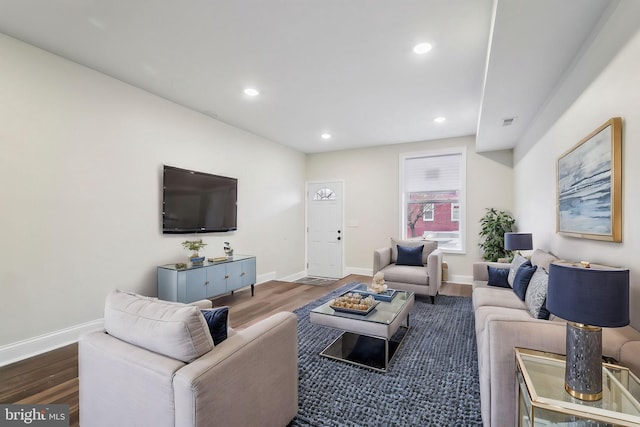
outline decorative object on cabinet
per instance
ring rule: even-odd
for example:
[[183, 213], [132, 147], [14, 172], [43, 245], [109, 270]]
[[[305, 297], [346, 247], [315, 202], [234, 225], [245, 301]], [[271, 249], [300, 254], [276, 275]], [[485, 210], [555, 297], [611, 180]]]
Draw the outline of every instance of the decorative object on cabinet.
[[602, 399], [602, 327], [621, 327], [629, 324], [629, 270], [591, 264], [575, 264], [559, 261], [550, 263], [546, 306], [550, 312], [567, 321], [566, 328], [566, 352], [565, 389], [571, 396], [583, 400], [593, 401]]
[[201, 265], [204, 261], [204, 257], [199, 257], [199, 251], [204, 248], [207, 244], [201, 240], [190, 241], [186, 241], [182, 242], [182, 246], [186, 249], [193, 252], [189, 257], [190, 262], [194, 264], [199, 264]]
[[232, 257], [233, 255], [233, 250], [230, 243], [231, 242], [224, 242], [224, 246], [223, 248], [226, 256], [228, 257]]
[[622, 242], [622, 123], [620, 117], [615, 117], [605, 123], [561, 156], [557, 163], [557, 233], [573, 237], [618, 242]]

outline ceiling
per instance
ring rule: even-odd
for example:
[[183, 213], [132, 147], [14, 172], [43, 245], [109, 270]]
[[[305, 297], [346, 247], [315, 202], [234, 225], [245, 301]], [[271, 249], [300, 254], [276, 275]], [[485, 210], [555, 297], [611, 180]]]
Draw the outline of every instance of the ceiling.
[[[0, 0], [0, 31], [236, 127], [308, 153], [437, 139], [477, 134], [477, 150], [487, 151], [511, 148], [524, 133], [585, 44], [612, 1], [604, 0], [187, 0]], [[433, 50], [422, 56], [411, 51], [419, 42], [430, 42]], [[261, 92], [253, 98], [242, 92], [249, 86]], [[516, 118], [511, 126], [502, 126], [505, 118]], [[434, 122], [435, 117], [447, 117], [443, 123]], [[322, 132], [332, 134], [330, 139], [321, 139]]]

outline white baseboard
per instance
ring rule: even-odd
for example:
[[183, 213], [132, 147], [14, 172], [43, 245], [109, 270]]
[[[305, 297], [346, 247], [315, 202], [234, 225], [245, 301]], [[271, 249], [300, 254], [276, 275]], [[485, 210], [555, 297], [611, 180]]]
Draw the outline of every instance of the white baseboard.
[[258, 285], [267, 282], [271, 280], [276, 280], [276, 272], [274, 271], [275, 272], [270, 272], [262, 274], [257, 276], [256, 281], [256, 285]]
[[459, 275], [449, 275], [447, 282], [463, 284], [472, 285], [473, 281], [473, 276]]
[[36, 337], [2, 346], [0, 346], [0, 366], [4, 366], [43, 353], [71, 344], [78, 341], [79, 336], [85, 333], [102, 330], [104, 329], [104, 323], [102, 318], [92, 321], [38, 336]]
[[294, 282], [296, 280], [303, 278], [307, 276], [307, 271], [305, 270], [293, 274], [288, 276], [282, 277], [274, 280], [278, 280], [290, 282]]
[[373, 269], [354, 267], [346, 267], [345, 272], [345, 276], [351, 274], [359, 275], [372, 276], [373, 274]]

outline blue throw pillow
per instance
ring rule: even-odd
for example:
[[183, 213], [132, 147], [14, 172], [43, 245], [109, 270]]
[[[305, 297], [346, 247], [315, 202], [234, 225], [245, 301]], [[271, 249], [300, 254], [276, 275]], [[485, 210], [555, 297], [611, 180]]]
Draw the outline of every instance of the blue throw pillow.
[[422, 253], [424, 245], [419, 246], [415, 247], [408, 247], [397, 245], [398, 255], [396, 265], [419, 266], [423, 266], [422, 261]]
[[508, 278], [508, 282], [512, 288], [513, 287], [513, 283], [516, 273], [521, 265], [525, 264], [527, 265], [531, 265], [531, 261], [518, 254], [516, 254], [513, 259], [510, 265], [510, 270]]
[[493, 286], [499, 287], [510, 288], [510, 286], [508, 282], [509, 268], [500, 268], [489, 266], [487, 266], [488, 272], [488, 285]]
[[228, 315], [229, 307], [227, 306], [218, 308], [205, 310], [201, 310], [204, 317], [207, 322], [214, 344], [217, 345], [227, 339]]
[[513, 289], [517, 296], [523, 301], [525, 300], [527, 288], [532, 277], [536, 270], [536, 267], [531, 265], [524, 264], [519, 267], [516, 273], [513, 282]]

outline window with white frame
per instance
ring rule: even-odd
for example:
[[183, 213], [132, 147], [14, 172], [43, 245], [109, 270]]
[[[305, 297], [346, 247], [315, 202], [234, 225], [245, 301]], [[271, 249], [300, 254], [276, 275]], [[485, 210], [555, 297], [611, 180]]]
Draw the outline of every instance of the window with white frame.
[[460, 204], [458, 203], [452, 203], [451, 206], [451, 221], [459, 221], [460, 219]]
[[432, 203], [427, 203], [422, 206], [423, 211], [423, 221], [433, 221], [434, 219], [434, 204]]
[[403, 238], [422, 238], [439, 242], [437, 246], [445, 252], [464, 253], [465, 249], [464, 210], [466, 170], [466, 147], [446, 150], [438, 150], [401, 154], [400, 159], [401, 205], [401, 219], [402, 229], [401, 234]]

